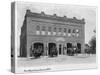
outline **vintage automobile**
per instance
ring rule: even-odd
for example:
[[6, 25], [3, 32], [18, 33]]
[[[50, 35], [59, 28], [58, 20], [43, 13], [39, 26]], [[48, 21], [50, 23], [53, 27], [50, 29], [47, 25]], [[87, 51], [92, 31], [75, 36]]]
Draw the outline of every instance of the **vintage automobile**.
[[38, 49], [34, 48], [32, 51], [32, 53], [35, 58], [39, 58], [43, 53], [43, 49], [41, 48], [36, 48]]
[[73, 48], [69, 48], [67, 49], [67, 53], [69, 56], [73, 56], [74, 55], [74, 51]]
[[81, 51], [80, 48], [79, 50], [77, 46], [72, 46], [72, 48], [68, 48], [67, 50], [67, 54], [70, 56], [74, 56], [74, 54], [78, 54], [82, 52]]

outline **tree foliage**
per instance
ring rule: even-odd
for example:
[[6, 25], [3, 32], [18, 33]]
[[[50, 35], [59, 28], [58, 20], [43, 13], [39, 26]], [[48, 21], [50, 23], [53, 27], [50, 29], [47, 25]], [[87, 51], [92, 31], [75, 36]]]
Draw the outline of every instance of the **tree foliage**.
[[97, 37], [93, 36], [89, 43], [90, 45], [90, 49], [91, 53], [94, 53], [92, 54], [96, 53], [96, 38]]

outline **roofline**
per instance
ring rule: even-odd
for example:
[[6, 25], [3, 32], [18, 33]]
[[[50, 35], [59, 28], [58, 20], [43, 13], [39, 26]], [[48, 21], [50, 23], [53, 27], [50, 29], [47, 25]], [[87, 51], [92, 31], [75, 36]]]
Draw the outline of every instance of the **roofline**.
[[26, 11], [25, 17], [33, 17], [45, 19], [54, 20], [65, 22], [75, 23], [80, 24], [85, 24], [85, 19], [84, 18], [82, 19], [77, 19], [76, 17], [70, 18], [65, 17], [67, 16], [62, 17], [55, 15], [57, 14], [51, 15], [45, 14], [44, 12], [38, 13], [37, 13], [33, 12], [35, 13], [31, 12], [29, 9], [27, 10]]

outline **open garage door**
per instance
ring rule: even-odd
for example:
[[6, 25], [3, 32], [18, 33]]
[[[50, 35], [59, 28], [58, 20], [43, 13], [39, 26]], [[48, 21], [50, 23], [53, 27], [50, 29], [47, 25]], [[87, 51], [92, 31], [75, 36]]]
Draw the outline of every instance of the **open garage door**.
[[81, 53], [81, 44], [79, 43], [77, 43], [77, 53]]
[[49, 48], [48, 53], [50, 57], [53, 57], [58, 55], [58, 53], [57, 48], [55, 43], [49, 43], [48, 46]]
[[33, 56], [36, 57], [41, 57], [39, 56], [43, 55], [44, 49], [44, 44], [39, 42], [37, 42], [33, 44], [32, 53]]

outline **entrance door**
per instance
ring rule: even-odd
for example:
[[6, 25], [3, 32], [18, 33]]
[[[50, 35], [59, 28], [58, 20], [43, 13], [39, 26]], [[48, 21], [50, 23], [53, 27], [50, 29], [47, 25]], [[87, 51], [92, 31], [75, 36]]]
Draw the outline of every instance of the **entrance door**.
[[67, 53], [68, 55], [72, 55], [72, 44], [71, 43], [67, 43]]
[[81, 53], [81, 44], [79, 43], [77, 43], [77, 53]]
[[59, 44], [59, 55], [63, 54], [62, 53], [62, 46], [63, 45]]

